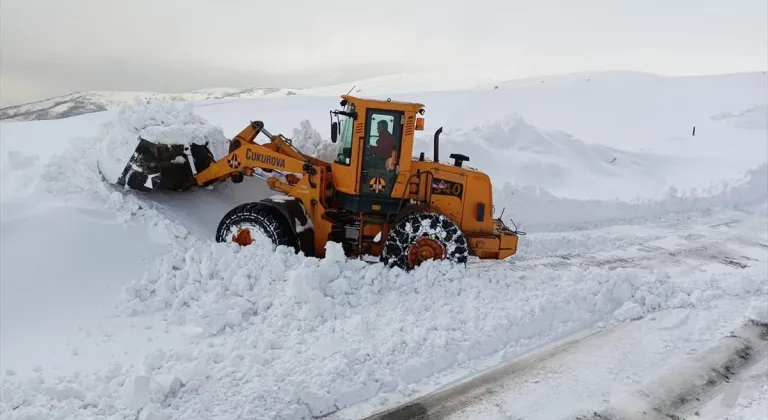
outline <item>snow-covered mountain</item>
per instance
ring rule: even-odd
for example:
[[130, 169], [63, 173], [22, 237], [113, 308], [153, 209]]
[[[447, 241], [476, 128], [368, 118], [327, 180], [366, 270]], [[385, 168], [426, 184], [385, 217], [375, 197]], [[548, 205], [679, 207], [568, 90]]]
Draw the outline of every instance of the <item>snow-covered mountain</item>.
[[191, 101], [245, 99], [265, 97], [277, 97], [298, 95], [317, 96], [335, 96], [346, 93], [373, 95], [380, 95], [416, 91], [422, 92], [476, 87], [485, 84], [493, 83], [492, 80], [461, 75], [425, 73], [409, 73], [383, 76], [329, 86], [302, 88], [259, 87], [243, 89], [225, 87], [200, 89], [182, 93], [165, 93], [134, 91], [98, 91], [78, 92], [25, 104], [5, 107], [0, 106], [0, 121], [7, 122], [61, 119], [84, 114], [114, 109], [138, 97], [154, 100], [171, 101]]
[[0, 121], [7, 122], [61, 119], [79, 115], [113, 109], [138, 97], [154, 100], [173, 101], [192, 101], [224, 98], [232, 95], [236, 97], [257, 97], [262, 95], [266, 92], [271, 92], [275, 89], [249, 89], [244, 91], [239, 89], [223, 87], [225, 88], [211, 88], [195, 90], [183, 93], [163, 93], [132, 91], [97, 91], [79, 92], [24, 104], [10, 106], [0, 109]]
[[[84, 114], [114, 109], [138, 97], [158, 101], [207, 101], [282, 97], [289, 96], [336, 96], [347, 93], [371, 97], [375, 97], [412, 92], [428, 92], [462, 90], [490, 90], [541, 87], [554, 88], [558, 86], [572, 86], [593, 83], [613, 85], [631, 83], [636, 84], [659, 85], [675, 79], [648, 73], [625, 71], [598, 71], [559, 74], [504, 80], [497, 80], [460, 74], [427, 72], [394, 74], [327, 86], [303, 88], [273, 87], [258, 87], [242, 89], [229, 87], [206, 88], [180, 93], [169, 93], [138, 91], [108, 91], [104, 90], [79, 92], [29, 103], [11, 106], [0, 105], [0, 121], [5, 122], [61, 119]], [[729, 77], [737, 81], [742, 75], [734, 74], [720, 77]]]

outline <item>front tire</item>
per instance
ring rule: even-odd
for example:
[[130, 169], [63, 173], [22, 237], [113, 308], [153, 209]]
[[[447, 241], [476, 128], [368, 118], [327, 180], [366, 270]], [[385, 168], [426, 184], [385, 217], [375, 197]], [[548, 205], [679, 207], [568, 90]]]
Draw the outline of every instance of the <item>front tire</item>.
[[225, 214], [219, 223], [216, 233], [216, 241], [221, 243], [226, 242], [236, 243], [242, 246], [248, 246], [258, 241], [257, 236], [266, 237], [274, 246], [287, 246], [298, 250], [298, 241], [295, 235], [287, 224], [284, 217], [277, 210], [258, 202], [240, 204]]
[[399, 267], [405, 270], [414, 269], [426, 260], [448, 260], [458, 264], [466, 264], [469, 255], [466, 237], [458, 226], [448, 218], [440, 214], [428, 212], [415, 212], [403, 216], [392, 228], [387, 238], [385, 246], [381, 256], [381, 261], [389, 267]]

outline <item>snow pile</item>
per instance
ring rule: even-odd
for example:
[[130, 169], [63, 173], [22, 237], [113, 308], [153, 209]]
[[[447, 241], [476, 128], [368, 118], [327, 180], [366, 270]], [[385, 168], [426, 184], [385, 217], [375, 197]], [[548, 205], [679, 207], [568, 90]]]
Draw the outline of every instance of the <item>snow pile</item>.
[[229, 140], [225, 137], [221, 128], [210, 124], [204, 119], [194, 113], [191, 103], [180, 104], [166, 101], [150, 101], [138, 98], [131, 102], [120, 107], [115, 120], [105, 124], [106, 135], [100, 146], [98, 165], [108, 182], [115, 183], [120, 176], [139, 142], [139, 137], [157, 144], [207, 144], [217, 159], [227, 154]]
[[127, 288], [124, 309], [133, 314], [160, 313], [171, 323], [198, 327], [200, 343], [189, 353], [152, 358], [150, 375], [178, 375], [178, 365], [196, 365], [193, 386], [183, 387], [167, 402], [163, 412], [178, 418], [204, 414], [208, 418], [230, 417], [237, 406], [250, 418], [290, 418], [304, 414], [321, 416], [384, 392], [397, 392], [406, 397], [421, 380], [456, 365], [501, 351], [509, 358], [607, 318], [621, 321], [638, 318], [656, 310], [679, 307], [703, 307], [721, 297], [765, 295], [768, 291], [760, 268], [750, 268], [735, 279], [731, 273], [700, 273], [679, 277], [665, 270], [618, 269], [613, 272], [591, 267], [555, 271], [542, 267], [519, 273], [501, 265], [479, 269], [464, 269], [445, 263], [432, 263], [410, 273], [345, 259], [339, 246], [330, 243], [326, 260], [302, 258], [287, 249], [241, 248], [223, 244], [198, 244], [164, 257], [142, 280]]
[[324, 140], [322, 136], [311, 124], [308, 120], [301, 120], [299, 128], [294, 128], [291, 136], [292, 144], [302, 152], [309, 155], [328, 162], [332, 161], [335, 155], [336, 145], [332, 143], [328, 140]]
[[768, 130], [768, 104], [763, 104], [740, 111], [735, 113], [731, 112], [727, 112], [716, 114], [710, 117], [713, 121], [725, 121], [730, 125], [735, 128], [754, 130]]
[[[505, 180], [520, 185], [535, 185], [561, 195], [588, 189], [595, 190], [595, 185], [606, 186], [611, 194], [615, 194], [616, 187], [628, 179], [640, 180], [656, 175], [665, 162], [664, 158], [649, 154], [631, 153], [600, 145], [586, 143], [562, 131], [545, 130], [530, 124], [520, 115], [512, 113], [497, 119], [493, 119], [469, 129], [446, 129], [441, 136], [441, 161], [450, 164], [454, 163], [448, 157], [450, 153], [461, 153], [470, 157], [470, 161], [464, 166], [477, 168], [486, 173], [494, 180]], [[415, 150], [431, 150], [432, 139], [421, 138]], [[574, 189], [574, 179], [582, 180]], [[639, 182], [641, 188], [649, 188]]]
[[668, 197], [661, 199], [639, 200], [628, 202], [616, 200], [582, 200], [559, 197], [542, 188], [514, 185], [507, 183], [502, 186], [496, 186], [494, 192], [495, 217], [504, 209], [504, 220], [513, 219], [522, 230], [529, 229], [539, 231], [581, 229], [609, 224], [642, 222], [654, 219], [661, 220], [672, 215], [689, 212], [705, 212], [720, 208], [730, 208], [759, 203], [768, 202], [768, 162], [756, 168], [748, 170], [741, 178], [733, 180], [719, 191], [698, 191], [682, 192], [670, 187]]

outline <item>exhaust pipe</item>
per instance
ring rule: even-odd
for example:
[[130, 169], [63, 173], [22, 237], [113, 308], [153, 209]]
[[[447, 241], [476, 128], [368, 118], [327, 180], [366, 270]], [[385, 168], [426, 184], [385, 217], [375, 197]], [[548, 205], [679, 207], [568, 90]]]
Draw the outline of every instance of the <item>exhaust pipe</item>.
[[439, 137], [443, 130], [443, 127], [441, 127], [435, 132], [434, 137], [434, 161], [435, 163], [439, 163]]

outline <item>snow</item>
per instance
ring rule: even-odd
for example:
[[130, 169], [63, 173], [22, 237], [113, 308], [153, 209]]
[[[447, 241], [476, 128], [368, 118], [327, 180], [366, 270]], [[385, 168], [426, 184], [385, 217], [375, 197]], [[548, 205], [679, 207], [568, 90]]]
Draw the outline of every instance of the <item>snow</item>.
[[717, 121], [727, 121], [732, 127], [753, 130], [768, 130], [768, 105], [763, 104], [740, 111], [736, 113], [728, 112], [720, 113], [712, 116], [711, 119]]
[[[469, 404], [444, 417], [448, 420], [477, 420], [531, 418], [551, 419], [602, 418], [594, 414], [605, 414], [604, 418], [649, 419], [676, 418], [648, 410], [647, 402], [655, 402], [651, 397], [664, 396], [662, 392], [695, 378], [695, 369], [706, 365], [692, 363], [706, 358], [696, 356], [722, 345], [721, 341], [741, 325], [738, 315], [746, 306], [737, 299], [723, 299], [708, 305], [706, 310], [691, 308], [680, 308], [659, 312], [639, 320], [622, 323], [610, 328], [594, 328], [571, 340], [549, 346], [534, 360], [520, 358], [518, 366], [510, 365], [508, 369], [516, 369], [515, 374], [503, 377], [496, 382], [484, 385], [491, 386], [494, 392], [482, 394]], [[766, 418], [766, 411], [759, 412], [761, 383], [766, 384], [766, 363], [756, 363], [740, 380], [735, 380], [694, 415], [695, 408], [679, 418], [762, 420]], [[765, 407], [765, 391], [761, 405]], [[350, 414], [343, 418], [357, 418]], [[738, 398], [739, 403], [729, 401]]]
[[132, 91], [114, 91], [100, 90], [75, 93], [24, 104], [6, 106], [0, 98], [0, 121], [6, 122], [44, 120], [66, 118], [89, 113], [114, 110], [137, 99], [148, 101], [170, 101], [181, 102], [192, 101], [202, 104], [213, 104], [248, 98], [263, 98], [267, 99], [298, 95], [305, 96], [337, 96], [349, 92], [360, 95], [379, 95], [417, 91], [436, 91], [466, 87], [471, 88], [493, 82], [489, 79], [443, 72], [439, 73], [411, 73], [382, 76], [329, 86], [304, 88], [274, 87], [255, 87], [244, 89], [228, 87], [215, 87], [199, 89], [180, 93], [167, 93]]
[[192, 144], [208, 145], [215, 158], [219, 159], [228, 154], [228, 141], [221, 128], [210, 124], [194, 113], [191, 103], [180, 106], [172, 102], [136, 100], [119, 108], [115, 121], [105, 125], [104, 139], [100, 144], [99, 167], [108, 182], [115, 183], [120, 176], [139, 142], [139, 138], [158, 144], [181, 144], [188, 148]]
[[764, 302], [757, 302], [750, 306], [746, 315], [749, 319], [760, 322], [768, 324], [768, 305]]
[[269, 199], [276, 202], [283, 202], [295, 200], [297, 198], [283, 194], [274, 194], [268, 197], [268, 199]]
[[294, 128], [290, 137], [294, 146], [304, 153], [326, 161], [331, 161], [335, 158], [336, 152], [336, 145], [326, 140], [322, 136], [311, 124], [308, 120], [301, 120], [299, 128]]
[[[293, 95], [312, 96], [338, 96], [347, 93], [358, 96], [377, 96], [416, 92], [434, 92], [459, 89], [472, 89], [495, 82], [491, 79], [476, 77], [470, 75], [447, 72], [411, 72], [368, 78], [363, 80], [324, 87], [319, 87], [303, 89], [292, 89], [288, 92]], [[266, 95], [267, 97], [287, 95], [287, 92], [276, 91]]]
[[[213, 103], [168, 104], [161, 101], [136, 101], [113, 111], [58, 120], [3, 124], [1, 221], [0, 416], [5, 419], [168, 418], [361, 418], [505, 362], [514, 361], [586, 331], [606, 331], [595, 340], [575, 347], [511, 380], [512, 399], [491, 404], [481, 415], [553, 419], [607, 407], [729, 333], [747, 318], [766, 319], [766, 205], [768, 194], [765, 131], [709, 117], [730, 112], [736, 115], [760, 102], [764, 75], [741, 75], [702, 79], [602, 75], [588, 82], [576, 78], [550, 83], [397, 95], [427, 104], [427, 126], [414, 153], [430, 150], [433, 128], [446, 124], [440, 160], [454, 152], [470, 154], [470, 164], [489, 173], [494, 181], [495, 214], [514, 219], [528, 234], [520, 239], [519, 254], [505, 261], [471, 261], [466, 268], [433, 261], [410, 273], [344, 257], [339, 244], [329, 243], [325, 259], [306, 258], [282, 247], [240, 247], [211, 241], [218, 219], [235, 205], [264, 198], [291, 199], [266, 189], [258, 178], [182, 193], [136, 194], [105, 184], [97, 168], [121, 169], [140, 132], [155, 141], [211, 141], [221, 146], [253, 118], [263, 120], [271, 132], [292, 133], [297, 148], [313, 155], [332, 149], [314, 127], [327, 127], [327, 111], [337, 100], [313, 95]], [[753, 419], [765, 418], [767, 380], [764, 362], [746, 374], [741, 394], [728, 393], [728, 411]], [[701, 413], [722, 413], [715, 404]]]
[[[230, 88], [208, 88], [177, 94], [131, 91], [99, 91], [79, 92], [25, 104], [4, 107], [0, 107], [0, 121], [27, 121], [66, 118], [94, 112], [113, 110], [125, 104], [136, 100], [163, 101], [174, 101], [213, 100], [226, 97], [240, 93], [240, 89]], [[251, 96], [257, 96], [255, 91]]]

